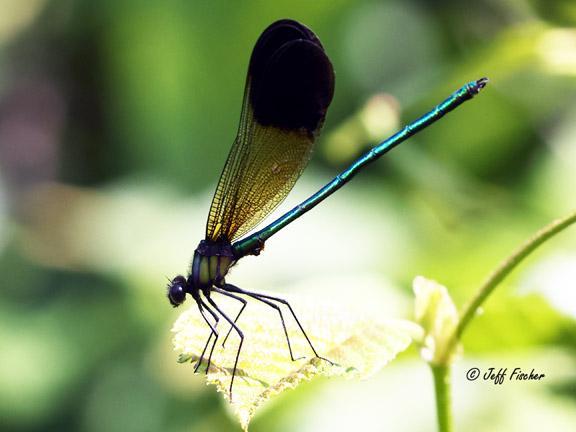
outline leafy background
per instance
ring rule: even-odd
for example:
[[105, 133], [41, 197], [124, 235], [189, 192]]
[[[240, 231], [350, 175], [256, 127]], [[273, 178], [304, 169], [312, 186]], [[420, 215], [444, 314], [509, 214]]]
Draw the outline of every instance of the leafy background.
[[[419, 273], [445, 284], [459, 305], [467, 299], [491, 268], [534, 230], [573, 208], [576, 162], [576, 4], [571, 0], [379, 1], [162, 1], [2, 0], [0, 10], [0, 425], [9, 431], [187, 431], [240, 430], [222, 398], [188, 367], [176, 363], [169, 331], [178, 314], [165, 300], [165, 278], [185, 271], [198, 240], [202, 238], [211, 195], [236, 129], [249, 53], [260, 32], [275, 19], [289, 16], [308, 24], [321, 38], [337, 72], [337, 89], [324, 132], [310, 166], [282, 208], [286, 210], [310, 194], [374, 142], [374, 127], [362, 127], [368, 99], [380, 93], [376, 135], [382, 137], [401, 123], [413, 119], [463, 83], [487, 75], [492, 83], [480, 96], [366, 170], [336, 196], [270, 240], [259, 258], [246, 258], [228, 278], [244, 288], [310, 295], [310, 301], [336, 301], [373, 310], [390, 319], [412, 317], [411, 281]], [[576, 323], [576, 232], [571, 229], [544, 247], [497, 290], [464, 338], [465, 355], [454, 370], [456, 427], [469, 430], [570, 430], [576, 422]], [[361, 382], [322, 379], [307, 383], [269, 403], [251, 424], [251, 431], [387, 430], [414, 431], [435, 429], [432, 377], [413, 348], [372, 379]], [[465, 372], [469, 367], [537, 369], [547, 375], [542, 382], [467, 382]]]

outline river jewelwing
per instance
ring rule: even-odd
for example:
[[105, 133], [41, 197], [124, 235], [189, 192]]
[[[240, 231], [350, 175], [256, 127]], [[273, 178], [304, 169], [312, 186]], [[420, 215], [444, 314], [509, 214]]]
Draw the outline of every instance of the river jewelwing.
[[[332, 65], [319, 39], [309, 28], [294, 20], [285, 19], [275, 22], [265, 29], [257, 41], [250, 59], [238, 132], [223, 169], [209, 211], [205, 239], [200, 242], [194, 253], [191, 269], [186, 278], [180, 274], [171, 280], [167, 288], [168, 300], [175, 307], [184, 302], [187, 293], [192, 296], [211, 331], [195, 368], [196, 373], [214, 336], [205, 368], [208, 374], [215, 345], [219, 337], [217, 325], [221, 317], [231, 325], [223, 343], [234, 329], [240, 339], [233, 367], [230, 385], [230, 399], [237, 366], [245, 336], [237, 323], [248, 302], [243, 296], [253, 298], [275, 309], [279, 314], [286, 338], [291, 359], [295, 361], [281, 307], [286, 307], [294, 318], [315, 357], [331, 362], [318, 354], [289, 303], [285, 300], [274, 296], [248, 291], [226, 282], [225, 277], [231, 267], [246, 255], [259, 255], [267, 239], [314, 207], [344, 185], [365, 166], [479, 93], [488, 81], [485, 77], [466, 84], [428, 112], [367, 152], [313, 195], [260, 230], [248, 235], [262, 220], [284, 200], [309, 161], [313, 145], [322, 128], [327, 110], [333, 98], [335, 78]], [[235, 318], [231, 319], [212, 298], [213, 292], [229, 297], [241, 303], [241, 307]]]

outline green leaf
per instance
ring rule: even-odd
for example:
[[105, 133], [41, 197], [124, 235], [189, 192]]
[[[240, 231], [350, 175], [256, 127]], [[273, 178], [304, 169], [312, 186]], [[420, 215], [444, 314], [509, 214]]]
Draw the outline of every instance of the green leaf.
[[[349, 378], [365, 378], [377, 372], [398, 354], [407, 348], [420, 328], [412, 322], [371, 317], [361, 312], [355, 313], [342, 305], [328, 304], [327, 299], [312, 303], [309, 297], [307, 303], [291, 298], [291, 303], [318, 354], [329, 359], [335, 365], [314, 356], [309, 346], [287, 308], [282, 308], [295, 358], [307, 356], [301, 360], [291, 361], [278, 313], [273, 309], [255, 300], [250, 300], [238, 323], [245, 336], [245, 341], [239, 358], [231, 401], [229, 393], [232, 369], [239, 344], [239, 336], [233, 330], [223, 349], [221, 343], [230, 327], [222, 318], [217, 328], [221, 336], [215, 348], [207, 380], [208, 384], [215, 385], [230, 403], [243, 429], [247, 430], [248, 424], [258, 408], [270, 398], [317, 376], [343, 376]], [[189, 365], [191, 373], [196, 365], [210, 332], [209, 328], [195, 305], [180, 315], [173, 327], [175, 351], [179, 352], [179, 361]], [[235, 317], [239, 309], [238, 304], [217, 294], [214, 299], [230, 317]], [[198, 372], [205, 373], [206, 363], [205, 359]]]

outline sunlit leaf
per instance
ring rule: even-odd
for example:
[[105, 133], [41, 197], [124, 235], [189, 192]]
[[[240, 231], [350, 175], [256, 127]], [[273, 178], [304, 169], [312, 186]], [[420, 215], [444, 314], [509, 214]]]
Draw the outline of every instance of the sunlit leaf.
[[[234, 412], [245, 430], [257, 409], [268, 399], [318, 375], [333, 376], [344, 376], [350, 378], [365, 378], [378, 371], [399, 353], [407, 348], [421, 328], [411, 322], [371, 317], [324, 302], [305, 303], [290, 299], [295, 311], [318, 353], [332, 361], [334, 365], [315, 357], [288, 310], [283, 310], [295, 357], [307, 356], [301, 360], [291, 361], [286, 341], [277, 312], [256, 300], [251, 300], [237, 324], [245, 334], [245, 340], [240, 356], [231, 400], [229, 391], [232, 369], [240, 338], [233, 331], [223, 349], [220, 341], [230, 328], [222, 319], [218, 327], [221, 338], [216, 346], [206, 383], [215, 385], [231, 404]], [[180, 353], [179, 361], [188, 364], [192, 373], [207, 340], [209, 330], [197, 308], [194, 306], [180, 315], [173, 328], [175, 350]], [[239, 306], [220, 296], [215, 296], [215, 300], [231, 317], [235, 317]], [[205, 373], [205, 362], [198, 371]]]
[[421, 354], [424, 359], [433, 364], [444, 351], [445, 346], [448, 340], [458, 322], [458, 312], [446, 288], [435, 281], [419, 276], [413, 281], [413, 290], [416, 296], [415, 303], [415, 313], [416, 321], [424, 328], [424, 337], [421, 342]]

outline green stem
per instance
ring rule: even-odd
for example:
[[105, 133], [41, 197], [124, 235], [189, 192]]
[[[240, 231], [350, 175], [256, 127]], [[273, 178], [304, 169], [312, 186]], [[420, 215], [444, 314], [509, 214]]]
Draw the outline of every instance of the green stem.
[[453, 431], [452, 416], [451, 391], [450, 381], [451, 375], [451, 363], [455, 349], [463, 333], [481, 305], [506, 276], [512, 272], [519, 264], [539, 246], [555, 235], [576, 222], [576, 211], [567, 216], [554, 221], [537, 232], [518, 248], [493, 271], [481, 286], [475, 295], [465, 308], [455, 329], [449, 337], [444, 349], [435, 362], [430, 364], [434, 379], [437, 409], [438, 428], [440, 432], [449, 432]]
[[450, 365], [444, 365], [432, 364], [431, 368], [434, 380], [436, 403], [436, 407], [438, 426], [439, 432], [451, 432], [453, 429], [451, 403], [451, 378]]
[[448, 340], [443, 353], [439, 358], [439, 364], [447, 364], [463, 333], [478, 310], [487, 298], [500, 283], [507, 276], [529, 255], [539, 246], [555, 235], [576, 222], [576, 211], [563, 218], [558, 219], [541, 229], [519, 247], [493, 271], [481, 286], [476, 294], [464, 309], [458, 324]]

